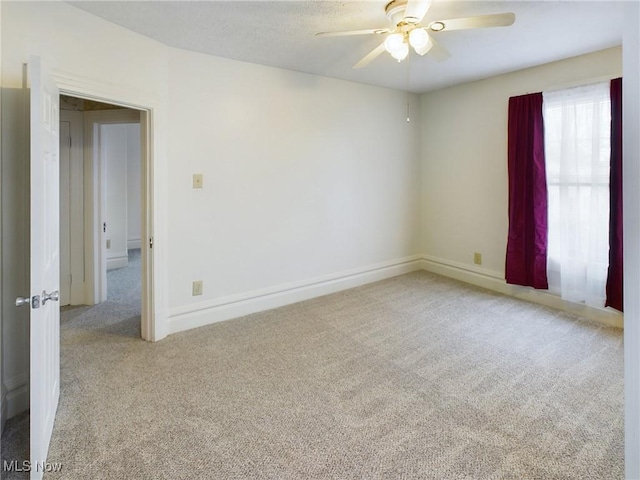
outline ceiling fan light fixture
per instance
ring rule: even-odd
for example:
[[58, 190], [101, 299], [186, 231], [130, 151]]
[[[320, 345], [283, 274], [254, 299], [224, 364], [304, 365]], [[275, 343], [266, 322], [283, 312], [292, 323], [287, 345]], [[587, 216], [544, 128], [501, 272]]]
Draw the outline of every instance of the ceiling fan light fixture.
[[422, 28], [414, 28], [409, 34], [409, 42], [411, 46], [415, 49], [421, 49], [427, 46], [430, 40], [428, 33]]
[[403, 49], [403, 45], [407, 45], [404, 42], [404, 36], [400, 33], [395, 33], [390, 35], [385, 39], [384, 44], [386, 51], [393, 55], [395, 52], [399, 52]]
[[437, 22], [433, 22], [429, 27], [431, 30], [437, 32], [441, 31], [445, 29], [445, 25], [444, 23], [440, 21], [435, 21]]
[[408, 44], [403, 42], [399, 48], [393, 52], [390, 52], [392, 57], [395, 58], [399, 62], [403, 60], [408, 56], [409, 52], [409, 46]]

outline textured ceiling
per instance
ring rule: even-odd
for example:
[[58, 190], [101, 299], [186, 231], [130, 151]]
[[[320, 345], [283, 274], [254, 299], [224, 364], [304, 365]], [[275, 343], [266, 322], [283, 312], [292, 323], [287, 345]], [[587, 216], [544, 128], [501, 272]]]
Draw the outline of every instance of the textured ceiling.
[[477, 30], [442, 32], [433, 36], [451, 52], [451, 58], [442, 63], [411, 53], [409, 59], [399, 64], [385, 53], [361, 71], [350, 67], [382, 41], [377, 35], [322, 38], [314, 37], [315, 32], [388, 27], [389, 23], [384, 14], [385, 1], [294, 0], [288, 1], [106, 1], [69, 2], [79, 8], [170, 46], [222, 57], [369, 84], [417, 92], [423, 92], [620, 45], [625, 2], [569, 1], [470, 1], [436, 0], [424, 21], [493, 13], [512, 12], [516, 14], [515, 24], [510, 27]]

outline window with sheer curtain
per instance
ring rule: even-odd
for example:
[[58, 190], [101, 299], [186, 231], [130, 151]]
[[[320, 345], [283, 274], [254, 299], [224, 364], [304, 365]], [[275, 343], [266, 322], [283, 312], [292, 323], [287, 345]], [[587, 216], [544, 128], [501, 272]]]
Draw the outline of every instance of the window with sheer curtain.
[[605, 302], [609, 247], [609, 205], [610, 135], [611, 110], [609, 82], [542, 94], [543, 104], [547, 189], [548, 193], [548, 243], [547, 272], [550, 291], [569, 301], [585, 303], [592, 306], [603, 307]]

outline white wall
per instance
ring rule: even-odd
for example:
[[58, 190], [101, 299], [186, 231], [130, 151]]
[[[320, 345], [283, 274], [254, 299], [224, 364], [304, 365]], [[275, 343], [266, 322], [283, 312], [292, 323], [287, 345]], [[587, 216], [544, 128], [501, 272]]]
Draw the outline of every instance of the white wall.
[[[173, 50], [170, 57], [170, 118], [174, 118], [169, 153], [170, 200], [169, 204], [171, 289], [172, 321], [191, 323], [190, 313], [200, 316], [200, 308], [215, 310], [220, 299], [235, 299], [239, 295], [299, 282], [398, 260], [418, 253], [418, 196], [419, 188], [416, 133], [418, 118], [406, 123], [406, 93]], [[195, 306], [190, 291], [192, 280], [204, 281], [204, 293]], [[192, 189], [192, 174], [204, 174], [204, 189]]]
[[128, 224], [127, 211], [127, 125], [119, 124], [100, 126], [100, 152], [101, 158], [105, 165], [106, 177], [106, 216], [107, 230], [106, 234], [107, 248], [107, 269], [120, 268], [124, 267], [128, 264], [127, 249], [127, 228]]
[[107, 231], [106, 237], [108, 242], [107, 255], [107, 269], [126, 267], [128, 263], [128, 248], [132, 239], [137, 241], [138, 247], [140, 242], [140, 124], [106, 124], [100, 126], [101, 156], [106, 168], [106, 213]]

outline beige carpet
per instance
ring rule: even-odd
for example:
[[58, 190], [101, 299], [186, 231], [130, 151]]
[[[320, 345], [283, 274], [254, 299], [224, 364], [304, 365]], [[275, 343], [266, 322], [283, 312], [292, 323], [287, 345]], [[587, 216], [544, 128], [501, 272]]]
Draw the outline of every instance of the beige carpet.
[[111, 307], [121, 316], [96, 315], [95, 307], [66, 311], [62, 331], [62, 396], [48, 460], [65, 464], [62, 473], [44, 478], [93, 479], [566, 479], [623, 479], [623, 388], [621, 331], [602, 327], [570, 315], [475, 288], [425, 272], [416, 272], [359, 288], [168, 337], [155, 345], [136, 339], [139, 320], [126, 301]]

